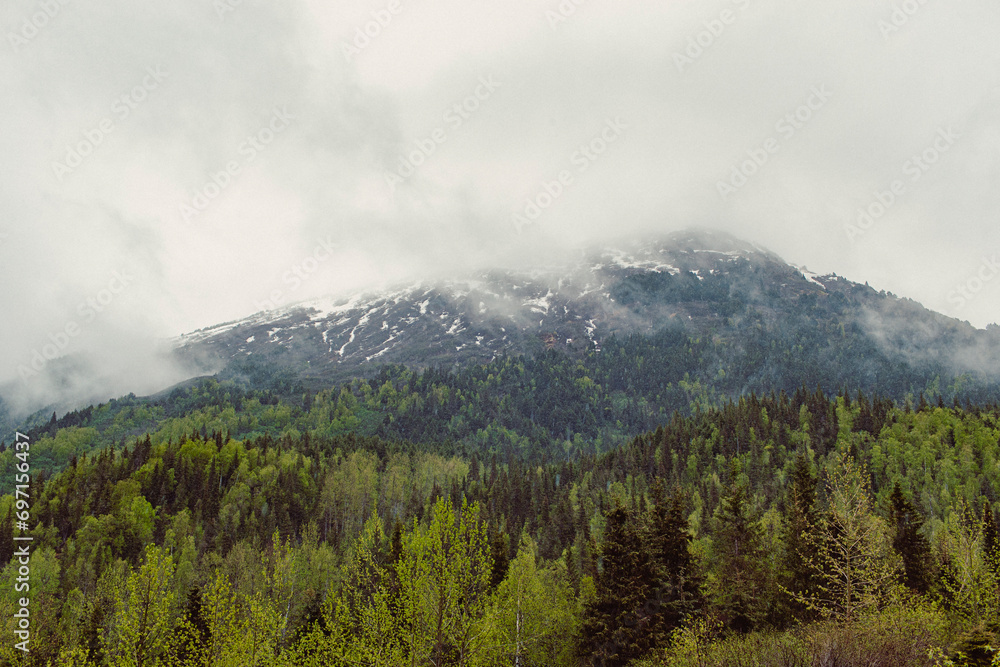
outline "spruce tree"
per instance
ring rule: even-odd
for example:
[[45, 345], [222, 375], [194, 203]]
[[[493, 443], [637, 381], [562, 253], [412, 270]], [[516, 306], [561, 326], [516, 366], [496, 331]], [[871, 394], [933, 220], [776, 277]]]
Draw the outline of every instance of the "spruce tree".
[[495, 530], [490, 541], [491, 563], [490, 591], [495, 590], [507, 575], [510, 563], [509, 550], [509, 538], [507, 534], [501, 531]]
[[667, 639], [671, 631], [699, 612], [704, 602], [701, 587], [703, 580], [689, 548], [691, 538], [684, 512], [684, 499], [679, 488], [668, 498], [664, 492], [661, 480], [657, 479], [653, 489], [653, 504], [649, 512], [646, 540], [657, 584], [652, 605], [654, 612], [653, 630], [657, 643], [661, 643]]
[[910, 589], [925, 594], [929, 589], [933, 580], [932, 573], [932, 556], [929, 542], [922, 532], [923, 520], [917, 508], [904, 496], [900, 484], [896, 481], [890, 499], [890, 526], [893, 530], [893, 548], [902, 556], [903, 568], [900, 582]]
[[870, 476], [867, 469], [848, 454], [842, 454], [830, 474], [828, 489], [829, 506], [819, 519], [819, 539], [814, 545], [808, 561], [818, 581], [815, 592], [798, 596], [799, 601], [825, 616], [850, 623], [866, 613], [883, 609], [898, 600], [900, 575], [903, 571], [902, 560], [892, 547], [892, 527], [874, 512], [874, 503], [869, 484]]
[[211, 640], [211, 632], [204, 615], [204, 608], [200, 587], [194, 587], [189, 589], [182, 619], [174, 629], [173, 636], [175, 658], [179, 664], [197, 664], [205, 659], [206, 649]]
[[759, 516], [753, 505], [753, 500], [744, 484], [734, 480], [717, 509], [715, 519], [716, 524], [712, 549], [715, 568], [714, 603], [727, 627], [738, 632], [746, 632], [761, 626], [772, 607], [769, 592], [773, 589]]
[[625, 507], [618, 505], [608, 513], [605, 533], [600, 552], [603, 568], [598, 577], [596, 599], [587, 606], [581, 630], [579, 654], [588, 664], [606, 667], [625, 667], [631, 660], [642, 657], [653, 646], [651, 630], [653, 619], [646, 606], [655, 585], [655, 575], [634, 514]]
[[[804, 453], [799, 453], [794, 464], [784, 506], [784, 525], [783, 536], [784, 550], [782, 560], [782, 586], [792, 597], [806, 595], [815, 590], [816, 582], [815, 572], [808, 564], [808, 557], [811, 547], [818, 540], [816, 506], [816, 477], [812, 474], [809, 462]], [[789, 603], [792, 612], [799, 620], [805, 620], [813, 616], [805, 606], [792, 598]]]

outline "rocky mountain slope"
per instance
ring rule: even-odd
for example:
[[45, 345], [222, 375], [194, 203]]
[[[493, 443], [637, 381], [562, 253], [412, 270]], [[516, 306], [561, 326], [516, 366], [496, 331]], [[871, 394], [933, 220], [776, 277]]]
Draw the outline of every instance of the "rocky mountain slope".
[[773, 340], [826, 339], [819, 347], [852, 344], [860, 350], [871, 349], [905, 363], [945, 372], [998, 373], [1000, 338], [995, 326], [986, 332], [927, 310], [916, 303], [831, 275], [819, 276], [791, 265], [767, 250], [721, 233], [682, 232], [659, 239], [590, 250], [571, 263], [527, 271], [496, 270], [435, 283], [425, 282], [351, 296], [308, 301], [187, 334], [176, 340], [180, 356], [216, 366], [249, 357], [277, 362], [307, 376], [331, 381], [370, 373], [383, 364], [396, 363], [419, 367], [487, 362], [501, 355], [534, 354], [551, 348], [575, 355], [597, 352], [610, 336], [649, 335], [667, 328], [685, 331], [691, 337], [709, 336], [741, 347], [761, 334]]

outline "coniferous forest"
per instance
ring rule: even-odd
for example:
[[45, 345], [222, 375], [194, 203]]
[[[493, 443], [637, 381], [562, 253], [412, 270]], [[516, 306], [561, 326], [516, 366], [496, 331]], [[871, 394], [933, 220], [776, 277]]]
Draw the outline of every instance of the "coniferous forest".
[[[2, 660], [11, 665], [547, 665], [992, 665], [1000, 638], [1000, 499], [1000, 410], [995, 401], [873, 395], [816, 388], [725, 396], [698, 380], [620, 389], [608, 372], [552, 353], [535, 359], [507, 359], [459, 373], [389, 367], [374, 377], [316, 391], [277, 371], [247, 368], [142, 400], [133, 396], [32, 423], [31, 441], [31, 653], [2, 644]], [[15, 636], [17, 501], [9, 494], [0, 500], [0, 537], [5, 635]], [[20, 449], [8, 441], [0, 445], [6, 488], [13, 488]]]
[[0, 0], [0, 315], [0, 667], [1000, 667], [1000, 0], [662, 1], [532, 0]]

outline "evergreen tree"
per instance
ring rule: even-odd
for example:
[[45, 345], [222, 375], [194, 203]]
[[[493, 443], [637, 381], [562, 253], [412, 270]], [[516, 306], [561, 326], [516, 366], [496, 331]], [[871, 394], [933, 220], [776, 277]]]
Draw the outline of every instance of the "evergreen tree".
[[625, 507], [617, 505], [607, 515], [606, 529], [600, 552], [603, 567], [598, 578], [596, 599], [587, 606], [581, 630], [579, 653], [589, 664], [610, 667], [624, 667], [632, 660], [643, 656], [652, 646], [652, 633], [653, 619], [646, 607], [656, 581], [649, 555], [638, 528], [635, 516]]
[[799, 601], [826, 616], [853, 623], [864, 613], [881, 610], [897, 600], [898, 580], [903, 569], [900, 556], [893, 550], [890, 528], [882, 519], [874, 514], [867, 469], [847, 454], [841, 456], [828, 484], [829, 508], [820, 519], [819, 537], [807, 561], [818, 581], [815, 592], [799, 596]]
[[649, 512], [646, 541], [657, 583], [653, 608], [655, 612], [653, 632], [657, 639], [657, 643], [662, 643], [668, 638], [671, 631], [699, 612], [704, 602], [701, 590], [702, 578], [689, 549], [691, 538], [684, 512], [684, 500], [680, 488], [676, 489], [670, 498], [666, 497], [661, 480], [657, 478], [653, 490], [653, 504]]
[[715, 568], [714, 603], [727, 627], [738, 632], [747, 632], [762, 625], [771, 607], [772, 576], [768, 565], [759, 514], [745, 485], [735, 480], [718, 507], [715, 518], [715, 531], [712, 546]]
[[784, 506], [782, 574], [782, 586], [791, 596], [789, 602], [793, 614], [800, 619], [808, 618], [810, 614], [806, 606], [796, 601], [793, 596], [814, 593], [817, 584], [815, 573], [806, 563], [811, 547], [817, 540], [816, 489], [816, 478], [812, 473], [809, 462], [804, 453], [797, 454], [792, 472]]
[[929, 542], [922, 532], [923, 520], [915, 506], [904, 496], [900, 484], [896, 481], [890, 499], [890, 524], [893, 529], [893, 546], [903, 559], [903, 571], [900, 582], [910, 589], [923, 594], [929, 591], [932, 581], [933, 561]]
[[501, 531], [495, 531], [492, 538], [490, 547], [492, 563], [490, 585], [490, 590], [495, 590], [506, 577], [510, 562], [508, 551], [509, 538], [507, 534]]
[[194, 587], [188, 591], [183, 618], [174, 630], [175, 655], [178, 664], [199, 664], [205, 660], [207, 647], [211, 640], [211, 632], [204, 615], [204, 607], [200, 588]]

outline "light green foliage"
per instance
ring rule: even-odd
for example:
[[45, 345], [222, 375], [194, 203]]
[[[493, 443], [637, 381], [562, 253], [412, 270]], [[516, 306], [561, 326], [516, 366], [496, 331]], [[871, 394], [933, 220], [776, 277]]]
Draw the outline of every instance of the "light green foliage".
[[850, 623], [862, 615], [886, 608], [900, 597], [899, 578], [903, 560], [892, 548], [890, 531], [884, 520], [874, 514], [874, 507], [868, 484], [868, 471], [850, 456], [844, 455], [830, 474], [828, 489], [830, 505], [828, 511], [820, 518], [818, 534], [810, 536], [813, 555], [806, 559], [816, 582], [816, 591], [795, 594], [798, 600], [827, 617]]
[[344, 460], [336, 461], [330, 468], [323, 485], [322, 502], [324, 509], [324, 520], [329, 529], [344, 535], [357, 535], [365, 522], [375, 510], [378, 491], [377, 487], [378, 477], [376, 471], [378, 462], [375, 456], [367, 452], [351, 452]]
[[405, 629], [402, 638], [409, 664], [418, 665], [428, 662], [435, 665], [452, 664], [468, 665], [485, 649], [489, 623], [482, 622], [489, 601], [486, 596], [491, 564], [485, 524], [480, 521], [478, 507], [464, 504], [457, 516], [450, 503], [442, 498], [434, 506], [430, 525], [426, 527], [415, 525], [413, 530], [404, 536], [402, 556], [396, 570], [400, 585], [400, 609]]
[[508, 574], [496, 592], [490, 613], [492, 622], [481, 665], [526, 665], [569, 666], [574, 664], [574, 638], [579, 626], [582, 608], [567, 581], [565, 569], [559, 561], [541, 569], [537, 561], [537, 547], [530, 538], [524, 535], [516, 558], [511, 562]]
[[189, 664], [224, 667], [268, 667], [276, 663], [279, 648], [288, 627], [288, 618], [295, 593], [295, 557], [289, 545], [280, 541], [276, 534], [269, 549], [253, 567], [255, 571], [251, 578], [255, 585], [241, 592], [235, 591], [228, 576], [221, 570], [215, 572], [202, 596], [202, 613], [208, 632], [208, 639]]
[[342, 587], [324, 605], [323, 615], [329, 636], [315, 628], [288, 655], [302, 664], [327, 664], [387, 667], [398, 665], [476, 665], [485, 653], [493, 625], [488, 613], [494, 611], [488, 591], [491, 563], [485, 525], [478, 517], [478, 507], [465, 504], [457, 514], [449, 502], [441, 498], [434, 506], [429, 526], [416, 523], [401, 538], [399, 560], [395, 563], [386, 562], [386, 537], [379, 518], [371, 517], [355, 541], [342, 575]]
[[60, 574], [59, 557], [50, 549], [44, 547], [33, 552], [30, 559], [30, 580], [25, 581], [18, 571], [21, 565], [17, 558], [13, 560], [0, 572], [0, 630], [4, 638], [0, 645], [0, 664], [21, 664], [25, 656], [13, 645], [21, 640], [15, 636], [14, 631], [20, 628], [19, 621], [13, 615], [21, 609], [19, 601], [23, 597], [30, 600], [28, 608], [31, 634], [29, 646], [34, 653], [43, 655], [57, 653], [61, 638], [57, 620], [60, 609], [60, 603], [57, 596]]
[[[146, 553], [153, 542], [172, 563], [166, 647], [146, 662], [169, 664], [177, 637], [192, 638], [183, 665], [327, 664], [364, 665], [566, 663], [565, 649], [581, 619], [581, 600], [593, 600], [607, 562], [597, 556], [614, 500], [640, 509], [657, 480], [679, 487], [686, 500], [698, 568], [710, 575], [705, 608], [742, 613], [746, 622], [729, 629], [787, 628], [797, 613], [776, 605], [778, 557], [791, 541], [783, 511], [798, 449], [821, 478], [830, 473], [833, 484], [815, 499], [825, 536], [811, 543], [812, 572], [826, 577], [808, 601], [850, 629], [863, 630], [896, 597], [889, 576], [897, 570], [885, 524], [895, 482], [925, 517], [933, 552], [927, 572], [960, 636], [977, 619], [997, 615], [997, 581], [986, 565], [980, 521], [967, 521], [966, 502], [981, 520], [981, 502], [1000, 491], [1000, 415], [993, 408], [901, 410], [888, 405], [802, 395], [794, 399], [751, 399], [691, 417], [661, 415], [659, 428], [604, 456], [589, 456], [648, 418], [642, 398], [615, 388], [606, 375], [556, 359], [533, 362], [552, 369], [560, 391], [588, 394], [587, 410], [558, 395], [534, 412], [532, 431], [519, 422], [526, 403], [541, 390], [523, 361], [503, 361], [503, 369], [463, 374], [461, 383], [395, 368], [376, 379], [275, 404], [276, 396], [239, 396], [223, 383], [207, 384], [179, 398], [193, 403], [157, 425], [150, 444], [126, 440], [128, 451], [90, 453], [32, 490], [35, 545], [33, 597], [38, 663], [79, 664], [85, 651], [98, 665], [127, 664], [120, 636], [139, 644], [129, 583], [157, 581]], [[52, 430], [47, 441], [69, 442], [130, 418], [107, 406], [93, 409], [95, 423]], [[494, 574], [484, 524], [489, 521], [490, 535], [525, 536], [517, 557]], [[194, 590], [200, 590], [201, 618], [216, 631], [191, 635], [186, 618]], [[12, 533], [9, 496], [0, 501], [0, 556]], [[403, 422], [422, 438], [419, 445], [389, 439]], [[552, 410], [564, 421], [555, 435], [538, 426]], [[228, 430], [276, 437], [225, 441]], [[548, 437], [570, 460], [549, 460]], [[848, 475], [839, 452], [853, 453], [857, 469]], [[492, 413], [479, 400], [502, 392]], [[398, 541], [384, 535], [398, 520], [403, 527]], [[462, 496], [469, 499], [461, 510], [451, 503]], [[607, 400], [607, 413], [589, 410]], [[743, 490], [738, 504], [730, 482]]]
[[238, 599], [233, 592], [228, 579], [225, 574], [217, 571], [214, 575], [203, 595], [203, 615], [208, 629], [209, 639], [200, 656], [201, 660], [194, 664], [215, 665], [236, 665], [243, 656], [243, 645], [246, 640], [247, 625], [240, 616]]
[[154, 667], [165, 664], [163, 658], [167, 648], [172, 619], [174, 599], [173, 587], [174, 565], [172, 557], [159, 547], [151, 546], [146, 549], [142, 565], [125, 579], [124, 584], [115, 591], [115, 607], [110, 629], [105, 638], [105, 652], [111, 665], [115, 667]]
[[344, 568], [343, 585], [339, 596], [331, 598], [324, 610], [328, 626], [334, 632], [327, 644], [327, 658], [344, 665], [370, 665], [374, 667], [387, 667], [404, 664], [404, 653], [400, 638], [402, 619], [396, 614], [397, 608], [390, 585], [390, 573], [380, 555], [385, 542], [385, 535], [379, 520], [373, 517], [366, 523], [362, 532], [354, 544], [349, 562]]
[[941, 583], [947, 604], [959, 614], [970, 621], [1000, 619], [1000, 583], [989, 565], [984, 551], [982, 523], [965, 503], [961, 502], [956, 505], [948, 517], [941, 535], [940, 549], [947, 560]]
[[909, 603], [866, 616], [864, 624], [845, 624], [829, 621], [791, 629], [784, 632], [758, 632], [736, 635], [723, 635], [719, 624], [710, 620], [699, 621], [674, 633], [670, 645], [649, 659], [633, 663], [632, 667], [795, 667], [809, 665], [842, 665], [846, 666], [879, 665], [883, 667], [929, 667], [933, 665], [955, 667], [951, 661], [933, 662], [934, 657], [943, 658], [942, 642], [946, 642], [947, 622], [941, 611], [927, 604]]

